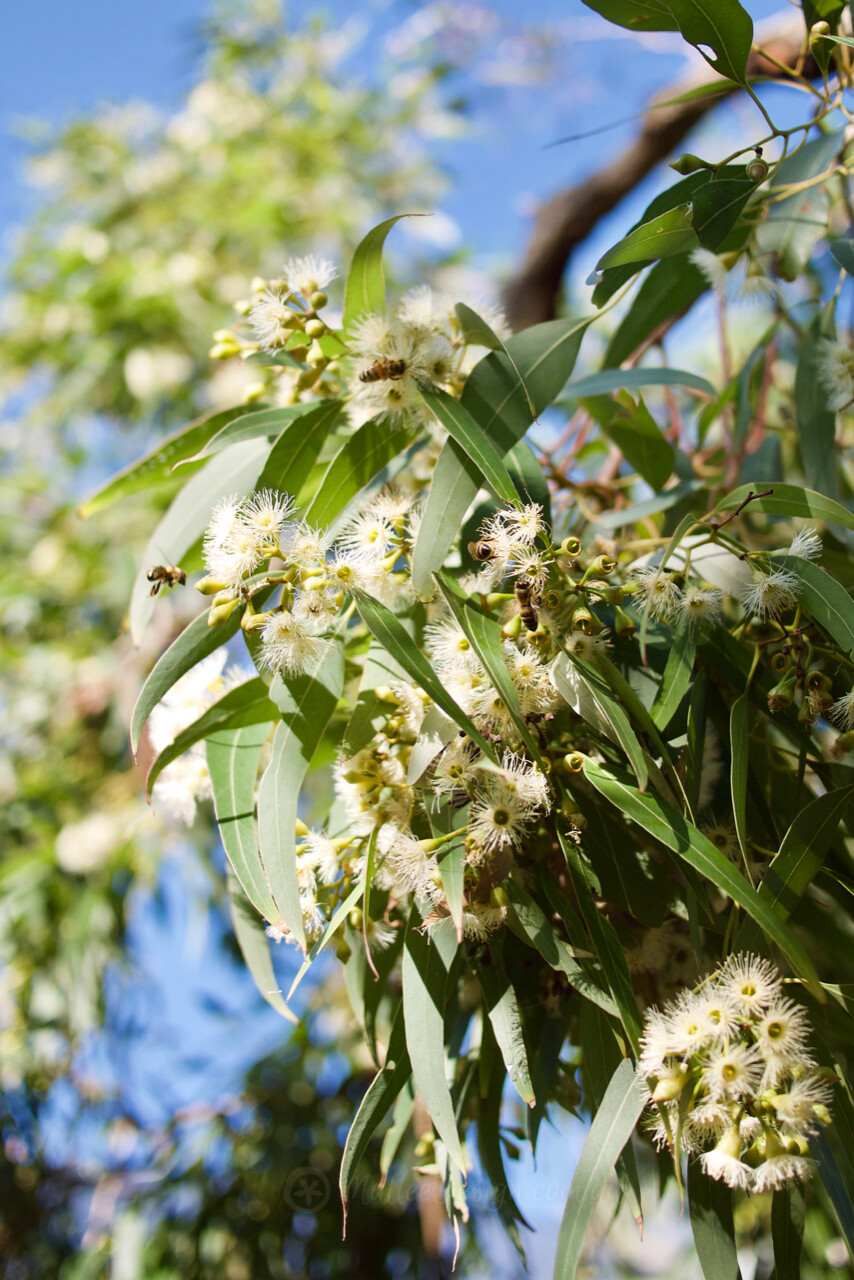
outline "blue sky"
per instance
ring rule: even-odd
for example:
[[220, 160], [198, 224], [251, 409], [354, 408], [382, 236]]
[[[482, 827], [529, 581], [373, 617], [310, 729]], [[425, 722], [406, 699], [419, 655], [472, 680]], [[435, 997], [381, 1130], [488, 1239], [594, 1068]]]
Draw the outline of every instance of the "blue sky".
[[[436, 140], [435, 155], [450, 173], [451, 187], [443, 206], [482, 265], [499, 269], [513, 263], [525, 242], [532, 202], [580, 179], [623, 145], [636, 126], [630, 125], [569, 145], [547, 149], [547, 144], [568, 133], [592, 128], [638, 110], [655, 88], [680, 74], [687, 66], [676, 37], [667, 36], [643, 48], [618, 35], [578, 0], [541, 0], [531, 18], [563, 33], [558, 72], [549, 83], [499, 90], [492, 84], [468, 83], [476, 107], [471, 134], [462, 140]], [[8, 249], [9, 230], [34, 207], [34, 197], [20, 181], [25, 148], [9, 131], [26, 116], [58, 124], [105, 104], [143, 98], [165, 109], [177, 107], [197, 74], [198, 29], [210, 7], [204, 0], [149, 0], [143, 5], [90, 0], [79, 6], [52, 1], [6, 8], [0, 63], [0, 259]], [[212, 1097], [237, 1080], [242, 1063], [275, 1045], [283, 1025], [266, 1007], [253, 1017], [251, 1043], [234, 1035], [235, 1020], [252, 998], [250, 982], [224, 959], [216, 936], [188, 927], [191, 897], [173, 871], [164, 883], [164, 910], [140, 900], [135, 908], [132, 931], [140, 962], [157, 998], [149, 1031], [133, 1058], [133, 1087], [148, 1108], [159, 1096], [158, 1078], [170, 1078], [179, 1102], [206, 1088]], [[521, 1191], [524, 1209], [542, 1230], [534, 1274], [545, 1274], [580, 1135], [577, 1124], [568, 1146], [565, 1136], [544, 1131], [537, 1185], [560, 1187], [561, 1195], [537, 1202]], [[420, 6], [372, 0], [361, 7], [380, 33]], [[233, 1016], [219, 1020], [193, 1013], [212, 991], [218, 991]], [[621, 209], [597, 233], [589, 258], [627, 223], [627, 210]], [[192, 1071], [179, 1065], [193, 1047], [217, 1065]], [[493, 0], [484, 7], [518, 22], [517, 0]], [[751, 0], [747, 7], [756, 19], [785, 7], [774, 0]], [[320, 7], [339, 20], [353, 12], [353, 4], [338, 0]], [[530, 1186], [530, 1165], [523, 1164], [516, 1177]], [[619, 93], [613, 93], [613, 65], [620, 65]], [[734, 123], [745, 109], [739, 106], [723, 119]], [[184, 876], [193, 876], [192, 862], [184, 863]]]

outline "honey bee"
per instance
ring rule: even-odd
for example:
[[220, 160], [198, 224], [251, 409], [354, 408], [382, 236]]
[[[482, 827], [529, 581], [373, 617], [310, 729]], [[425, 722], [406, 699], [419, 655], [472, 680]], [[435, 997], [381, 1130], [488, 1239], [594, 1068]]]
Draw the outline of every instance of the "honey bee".
[[468, 543], [468, 551], [472, 558], [479, 562], [486, 562], [494, 558], [496, 553], [496, 547], [494, 541], [485, 537], [477, 541], [472, 541]]
[[371, 383], [386, 380], [397, 380], [403, 377], [406, 372], [407, 366], [406, 361], [402, 359], [388, 358], [376, 360], [371, 367], [359, 374], [359, 380], [364, 383]]
[[149, 596], [156, 597], [162, 586], [174, 587], [178, 585], [185, 585], [187, 578], [186, 571], [174, 565], [155, 565], [146, 572], [146, 579], [153, 584]]
[[515, 596], [522, 622], [528, 631], [533, 632], [537, 630], [539, 624], [532, 581], [525, 577], [520, 577], [515, 584]]

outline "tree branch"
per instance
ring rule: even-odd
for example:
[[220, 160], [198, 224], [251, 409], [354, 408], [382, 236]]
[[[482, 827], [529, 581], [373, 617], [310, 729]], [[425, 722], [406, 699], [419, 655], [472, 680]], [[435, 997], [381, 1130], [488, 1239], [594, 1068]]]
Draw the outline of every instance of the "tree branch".
[[[669, 86], [652, 100], [651, 107], [706, 84], [720, 83], [721, 94], [654, 109], [646, 116], [639, 136], [616, 158], [578, 184], [553, 196], [541, 206], [519, 271], [509, 282], [505, 291], [505, 310], [514, 331], [555, 317], [562, 280], [573, 249], [588, 236], [598, 221], [618, 204], [635, 186], [681, 142], [697, 123], [724, 99], [740, 91], [736, 85], [705, 68]], [[780, 75], [779, 66], [794, 69], [804, 57], [805, 32], [802, 14], [795, 12], [770, 19], [756, 34], [763, 50], [767, 50], [769, 59], [753, 48], [747, 64], [747, 77]], [[819, 73], [811, 57], [807, 57], [801, 74], [814, 79]]]

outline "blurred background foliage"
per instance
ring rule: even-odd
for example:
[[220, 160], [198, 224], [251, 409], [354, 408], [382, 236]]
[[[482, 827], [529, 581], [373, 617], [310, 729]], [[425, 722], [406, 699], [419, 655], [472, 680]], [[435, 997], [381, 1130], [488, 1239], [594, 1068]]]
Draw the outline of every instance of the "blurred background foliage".
[[[7, 266], [0, 330], [3, 466], [0, 475], [0, 619], [6, 640], [0, 651], [0, 964], [0, 1124], [0, 1266], [8, 1278], [101, 1276], [109, 1260], [113, 1277], [222, 1276], [234, 1280], [290, 1274], [369, 1276], [391, 1255], [396, 1275], [417, 1274], [421, 1232], [411, 1195], [401, 1191], [353, 1213], [348, 1243], [341, 1246], [337, 1192], [310, 1217], [282, 1192], [289, 1172], [309, 1163], [334, 1187], [341, 1140], [372, 1072], [357, 1056], [320, 1085], [324, 1040], [302, 1029], [251, 1069], [242, 1097], [167, 1118], [145, 1116], [110, 1055], [151, 993], [126, 942], [130, 904], [164, 893], [162, 860], [203, 869], [183, 883], [195, 913], [214, 913], [218, 949], [230, 950], [220, 866], [207, 875], [214, 838], [209, 814], [196, 823], [194, 852], [145, 808], [127, 744], [127, 719], [142, 673], [186, 619], [170, 600], [143, 651], [134, 653], [123, 633], [130, 584], [153, 516], [149, 496], [85, 524], [74, 506], [108, 472], [174, 424], [217, 404], [239, 401], [252, 373], [208, 360], [212, 331], [228, 323], [255, 274], [274, 272], [284, 254], [318, 250], [344, 261], [367, 226], [386, 210], [435, 208], [444, 183], [424, 144], [465, 128], [465, 105], [445, 83], [476, 52], [477, 38], [449, 20], [423, 42], [398, 41], [400, 57], [374, 58], [375, 84], [364, 84], [350, 70], [362, 54], [359, 22], [334, 32], [315, 19], [286, 25], [275, 3], [214, 9], [200, 40], [198, 80], [180, 111], [166, 117], [145, 103], [105, 109], [56, 132], [32, 125], [30, 177], [41, 189], [37, 212], [22, 230]], [[429, 246], [418, 274], [429, 277], [449, 256]], [[346, 996], [338, 989], [323, 993], [327, 1009], [342, 1009]], [[246, 986], [243, 1004], [265, 1009]]]

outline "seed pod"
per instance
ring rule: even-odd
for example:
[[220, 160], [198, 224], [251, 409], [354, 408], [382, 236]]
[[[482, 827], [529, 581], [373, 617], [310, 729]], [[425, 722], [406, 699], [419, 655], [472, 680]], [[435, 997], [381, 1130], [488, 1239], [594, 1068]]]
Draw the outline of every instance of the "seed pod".
[[777, 711], [787, 709], [792, 706], [796, 685], [796, 677], [794, 673], [778, 683], [768, 694], [768, 704], [769, 710], [772, 714]]
[[631, 637], [637, 629], [635, 621], [621, 608], [618, 605], [615, 609], [614, 629], [617, 635], [621, 637]]
[[573, 536], [565, 539], [561, 544], [561, 551], [566, 555], [572, 558], [576, 558], [580, 553], [582, 549], [582, 544], [580, 539]]
[[584, 761], [583, 753], [576, 752], [564, 757], [564, 762], [569, 771], [575, 773], [582, 772]]
[[616, 562], [610, 557], [606, 555], [601, 555], [592, 562], [587, 571], [600, 573], [606, 576], [610, 575], [616, 567]]
[[807, 693], [813, 693], [826, 694], [832, 687], [832, 681], [827, 674], [817, 669], [812, 669], [807, 673], [804, 686]]
[[786, 653], [778, 652], [771, 657], [770, 666], [774, 672], [781, 674], [787, 671], [791, 662], [790, 656]]
[[591, 634], [593, 630], [593, 616], [590, 610], [585, 606], [578, 606], [573, 613], [571, 624], [573, 630], [581, 631], [585, 635]]

